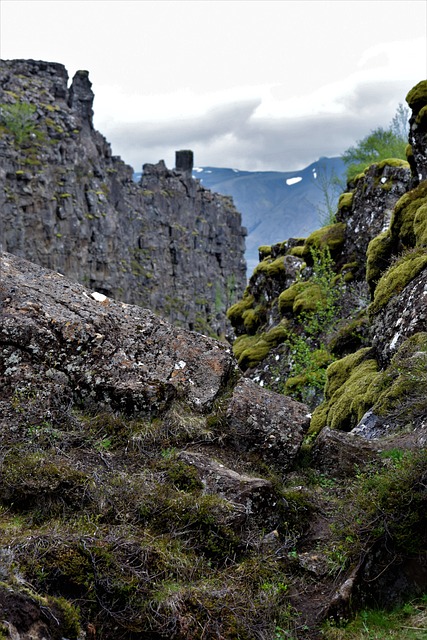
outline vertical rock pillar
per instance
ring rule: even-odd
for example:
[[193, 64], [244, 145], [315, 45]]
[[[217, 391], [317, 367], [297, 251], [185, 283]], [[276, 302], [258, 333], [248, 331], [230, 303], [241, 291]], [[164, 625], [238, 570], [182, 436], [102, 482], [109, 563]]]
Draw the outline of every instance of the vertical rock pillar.
[[191, 177], [194, 161], [193, 154], [193, 150], [180, 150], [175, 152], [175, 169], [176, 171], [185, 173]]

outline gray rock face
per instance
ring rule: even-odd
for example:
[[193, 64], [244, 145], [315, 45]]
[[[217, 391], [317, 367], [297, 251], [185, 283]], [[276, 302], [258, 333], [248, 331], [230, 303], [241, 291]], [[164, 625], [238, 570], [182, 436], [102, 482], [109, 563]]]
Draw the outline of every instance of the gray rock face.
[[418, 332], [425, 331], [427, 324], [427, 269], [425, 269], [410, 282], [399, 295], [393, 296], [385, 307], [373, 317], [371, 330], [372, 336], [372, 343], [375, 348], [378, 361], [383, 365], [388, 363], [399, 347], [407, 338]]
[[225, 309], [240, 296], [245, 285], [244, 234], [240, 215], [229, 198], [213, 194], [191, 178], [190, 171], [170, 171], [162, 164], [146, 166], [140, 185], [132, 182], [133, 169], [111, 153], [110, 145], [101, 134], [93, 129], [92, 116], [93, 94], [87, 72], [79, 70], [68, 90], [68, 75], [63, 65], [33, 61], [2, 61], [0, 69], [0, 102], [13, 108], [20, 102], [36, 105], [30, 120], [28, 136], [20, 140], [5, 126], [0, 137], [0, 204], [2, 212], [2, 237], [3, 249], [61, 273], [98, 291], [128, 303], [148, 307], [175, 324], [217, 336], [225, 331]]
[[340, 259], [343, 264], [348, 263], [353, 264], [352, 273], [358, 279], [365, 278], [366, 251], [370, 241], [383, 231], [388, 229], [393, 209], [399, 198], [409, 190], [411, 182], [411, 173], [409, 168], [388, 165], [374, 164], [366, 171], [364, 176], [358, 180], [354, 190], [352, 204], [350, 209], [344, 208], [338, 211], [337, 216], [338, 221], [346, 223], [345, 241]]

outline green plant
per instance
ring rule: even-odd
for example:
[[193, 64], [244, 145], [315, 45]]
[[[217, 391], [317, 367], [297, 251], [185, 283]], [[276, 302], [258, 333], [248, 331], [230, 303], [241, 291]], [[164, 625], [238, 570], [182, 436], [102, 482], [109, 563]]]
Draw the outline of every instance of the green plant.
[[287, 392], [307, 402], [312, 394], [310, 388], [321, 391], [325, 385], [326, 377], [326, 368], [331, 362], [333, 358], [322, 342], [322, 336], [333, 324], [337, 316], [337, 304], [340, 294], [340, 288], [334, 269], [334, 263], [328, 247], [322, 248], [312, 247], [311, 252], [313, 263], [312, 275], [309, 280], [310, 286], [315, 286], [319, 293], [313, 310], [302, 312], [297, 318], [299, 324], [302, 328], [301, 333], [291, 332], [286, 340], [291, 356], [291, 365], [286, 387]]
[[406, 160], [407, 130], [407, 125], [409, 110], [400, 104], [392, 121], [387, 129], [380, 127], [374, 130], [362, 139], [357, 141], [355, 146], [350, 147], [342, 154], [342, 158], [347, 166], [347, 179], [351, 180], [364, 171], [370, 165], [391, 158]]
[[32, 104], [20, 102], [12, 104], [0, 104], [0, 118], [4, 125], [7, 131], [13, 135], [16, 143], [19, 147], [29, 142], [35, 133], [37, 126], [35, 119], [36, 106]]

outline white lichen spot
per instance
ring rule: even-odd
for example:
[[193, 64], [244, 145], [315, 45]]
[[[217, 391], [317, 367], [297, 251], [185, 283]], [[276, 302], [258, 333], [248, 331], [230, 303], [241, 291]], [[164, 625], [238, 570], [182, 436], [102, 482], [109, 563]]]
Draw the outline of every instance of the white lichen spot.
[[400, 336], [399, 332], [397, 332], [394, 336], [390, 344], [390, 350], [393, 350], [395, 347]]
[[280, 356], [278, 353], [275, 357], [275, 360], [278, 361], [280, 360]]
[[95, 291], [91, 293], [91, 297], [95, 300], [99, 302], [104, 302], [107, 300], [107, 296], [105, 296], [105, 295]]
[[186, 366], [186, 362], [182, 360], [179, 361], [179, 362], [175, 364], [174, 368], [176, 369], [174, 370], [181, 370], [185, 368]]
[[383, 185], [384, 184], [387, 182], [387, 178], [384, 176], [383, 176], [380, 181]]

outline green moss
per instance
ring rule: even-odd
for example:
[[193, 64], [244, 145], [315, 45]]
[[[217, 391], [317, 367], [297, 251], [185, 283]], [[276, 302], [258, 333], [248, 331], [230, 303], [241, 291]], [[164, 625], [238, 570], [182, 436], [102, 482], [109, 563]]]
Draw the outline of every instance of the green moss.
[[331, 399], [332, 395], [342, 386], [349, 377], [352, 370], [359, 366], [362, 362], [368, 359], [372, 354], [372, 348], [364, 348], [358, 351], [332, 363], [327, 370], [327, 383], [325, 389], [325, 396], [327, 400]]
[[351, 208], [353, 200], [353, 192], [345, 192], [340, 195], [338, 203], [338, 211], [339, 211], [345, 208]]
[[292, 285], [287, 289], [282, 292], [279, 296], [278, 300], [278, 304], [279, 312], [283, 314], [288, 311], [292, 311], [294, 303], [296, 296], [304, 290], [307, 286], [308, 282], [297, 282]]
[[376, 360], [371, 359], [363, 362], [353, 369], [345, 383], [335, 393], [332, 397], [330, 402], [328, 414], [328, 425], [333, 429], [338, 429], [348, 431], [355, 427], [369, 408], [372, 406], [372, 386], [376, 384], [378, 377], [378, 366]]
[[377, 164], [378, 169], [382, 170], [383, 169], [387, 166], [396, 167], [409, 167], [409, 166], [408, 162], [402, 159], [398, 158], [388, 158], [381, 161]]
[[406, 100], [410, 108], [415, 111], [420, 111], [423, 106], [427, 105], [427, 80], [423, 80], [413, 87], [408, 93], [406, 97]]
[[416, 243], [416, 236], [414, 230], [414, 223], [415, 217], [419, 208], [426, 203], [427, 195], [427, 181], [423, 181], [419, 186], [402, 196], [396, 204], [394, 208], [390, 225], [393, 242], [397, 245], [402, 246], [407, 248], [414, 247]]
[[276, 346], [282, 342], [287, 338], [288, 334], [286, 327], [282, 324], [275, 326], [267, 332], [262, 334], [262, 337], [270, 347]]
[[408, 161], [409, 162], [413, 157], [413, 150], [411, 144], [407, 144], [405, 150], [405, 154]]
[[401, 258], [385, 272], [379, 281], [375, 289], [374, 299], [369, 308], [369, 313], [374, 314], [384, 307], [392, 297], [400, 293], [410, 281], [414, 279], [427, 265], [427, 254], [419, 250], [405, 255]]
[[265, 316], [264, 309], [261, 305], [257, 305], [254, 309], [248, 309], [243, 312], [242, 317], [243, 323], [247, 333], [253, 335], [265, 320]]
[[245, 311], [253, 307], [254, 303], [254, 297], [246, 290], [242, 299], [230, 307], [227, 311], [227, 317], [230, 321], [233, 326], [236, 327], [243, 322], [242, 318]]
[[286, 272], [286, 268], [283, 255], [273, 260], [270, 258], [266, 258], [259, 263], [255, 268], [253, 274], [254, 275], [258, 273], [264, 273], [268, 277], [276, 277], [282, 273]]
[[271, 246], [267, 245], [263, 245], [259, 247], [258, 246], [259, 256], [261, 261], [267, 257], [269, 257], [271, 254]]
[[325, 293], [320, 285], [316, 283], [306, 282], [307, 286], [302, 289], [295, 297], [293, 305], [293, 314], [298, 315], [305, 313], [313, 312], [321, 306], [326, 304], [327, 299]]
[[258, 340], [259, 340], [259, 336], [242, 335], [242, 336], [237, 337], [233, 344], [233, 352], [238, 362], [239, 361], [244, 351], [249, 348], [253, 347]]
[[413, 226], [416, 242], [417, 247], [427, 247], [427, 202], [418, 207], [418, 208], [415, 214]]
[[326, 226], [314, 232], [308, 237], [304, 246], [304, 257], [311, 259], [311, 249], [324, 249], [328, 248], [332, 255], [334, 253], [343, 245], [345, 238], [345, 233], [346, 227], [345, 223], [341, 222]]
[[381, 275], [389, 266], [392, 252], [392, 240], [390, 231], [388, 229], [372, 239], [368, 246], [366, 256], [366, 280], [372, 294]]
[[420, 111], [415, 120], [417, 124], [423, 126], [421, 127], [425, 127], [427, 124], [427, 105], [425, 105]]
[[303, 258], [305, 250], [303, 245], [300, 246], [298, 246], [292, 247], [289, 251], [289, 253], [290, 255], [298, 257]]
[[254, 345], [243, 350], [238, 361], [240, 367], [244, 370], [255, 367], [267, 356], [270, 350], [270, 345], [263, 339], [258, 339]]
[[383, 375], [382, 386], [376, 396], [373, 408], [374, 413], [381, 416], [387, 416], [397, 412], [397, 423], [402, 421], [407, 424], [425, 413], [425, 399], [427, 395], [427, 333], [419, 332], [404, 341], [397, 351]]

